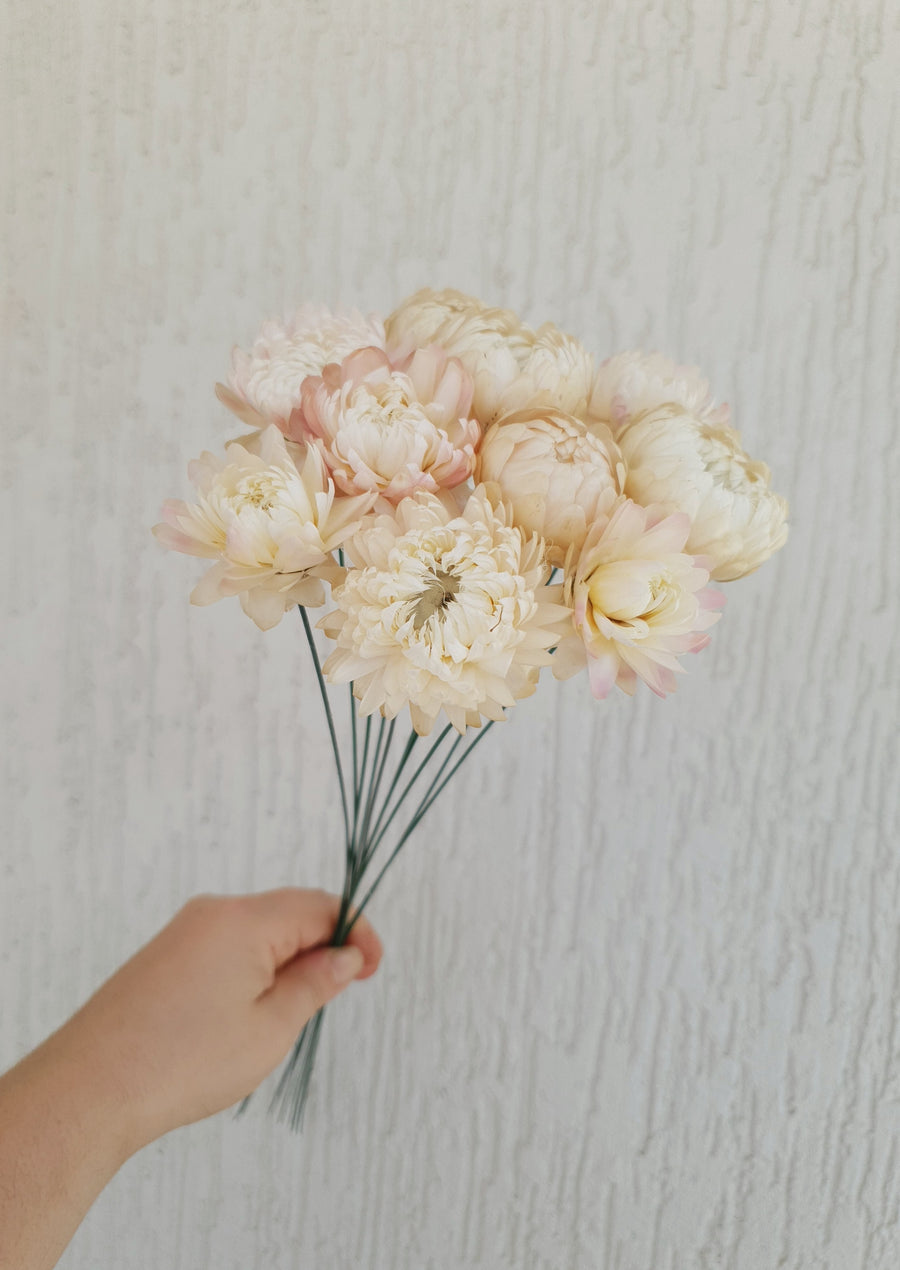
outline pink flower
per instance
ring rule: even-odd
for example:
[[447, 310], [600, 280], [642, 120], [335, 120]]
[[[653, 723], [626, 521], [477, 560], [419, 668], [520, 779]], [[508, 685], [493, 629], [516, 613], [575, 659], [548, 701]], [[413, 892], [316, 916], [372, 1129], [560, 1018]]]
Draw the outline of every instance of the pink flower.
[[707, 585], [709, 574], [702, 561], [683, 552], [691, 524], [686, 514], [660, 515], [658, 509], [641, 507], [624, 496], [609, 500], [606, 513], [597, 519], [579, 552], [572, 548], [566, 564], [564, 596], [573, 611], [572, 630], [559, 644], [553, 660], [554, 677], [566, 679], [587, 665], [594, 697], [604, 699], [615, 685], [632, 695], [639, 677], [660, 697], [676, 690], [675, 673], [683, 670], [677, 658], [684, 653], [700, 651], [709, 641], [708, 628], [718, 620], [724, 596]]
[[473, 413], [486, 428], [506, 413], [540, 406], [554, 408], [583, 418], [594, 374], [593, 359], [579, 341], [547, 321], [533, 331], [512, 310], [488, 307], [477, 299], [451, 289], [436, 291], [426, 288], [405, 300], [384, 322], [388, 349], [394, 355], [435, 343], [460, 360], [474, 380]]
[[337, 497], [319, 454], [314, 449], [299, 449], [284, 438], [273, 424], [260, 434], [252, 434], [247, 446], [235, 441], [226, 446], [224, 461], [207, 452], [188, 469], [199, 494], [194, 504], [169, 499], [163, 506], [163, 520], [152, 532], [166, 548], [216, 561], [190, 595], [193, 604], [205, 605], [227, 596], [238, 595], [244, 610], [261, 629], [270, 629], [293, 605], [318, 606], [325, 602], [323, 580], [331, 582], [344, 575], [331, 554], [358, 529], [374, 500], [372, 495], [352, 499]]
[[609, 430], [596, 423], [591, 431], [579, 420], [549, 406], [505, 414], [487, 430], [478, 456], [477, 479], [487, 484], [492, 499], [502, 498], [512, 513], [513, 522], [526, 532], [544, 537], [549, 563], [562, 566], [570, 546], [581, 547], [589, 527], [610, 491], [620, 493], [625, 470]]
[[384, 348], [384, 330], [380, 317], [366, 317], [356, 310], [345, 313], [332, 313], [325, 306], [306, 304], [285, 321], [270, 319], [264, 323], [249, 353], [237, 347], [233, 350], [229, 387], [218, 383], [216, 393], [220, 400], [248, 426], [261, 429], [272, 421], [287, 434], [290, 415], [300, 404], [301, 385], [308, 375], [319, 375], [326, 364], [340, 360], [356, 349], [372, 346]]
[[662, 406], [676, 406], [704, 421], [714, 424], [727, 423], [729, 412], [728, 405], [714, 406], [708, 383], [697, 367], [680, 365], [658, 352], [645, 354], [638, 350], [627, 350], [610, 357], [598, 367], [592, 386], [587, 415], [588, 422], [598, 420], [609, 425], [614, 433], [634, 419]]
[[480, 425], [469, 414], [472, 397], [472, 381], [460, 362], [436, 347], [419, 349], [395, 364], [380, 349], [368, 348], [352, 353], [339, 364], [327, 365], [320, 376], [307, 377], [302, 388], [302, 408], [292, 416], [287, 436], [318, 447], [338, 488], [349, 495], [374, 491], [393, 505], [420, 490], [433, 493], [459, 486], [472, 474], [481, 433]]

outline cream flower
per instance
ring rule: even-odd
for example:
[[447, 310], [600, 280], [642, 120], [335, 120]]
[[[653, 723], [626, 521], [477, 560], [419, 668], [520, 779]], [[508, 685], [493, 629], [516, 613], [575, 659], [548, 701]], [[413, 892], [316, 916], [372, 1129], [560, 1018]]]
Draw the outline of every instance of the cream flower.
[[408, 704], [414, 730], [427, 736], [442, 709], [459, 733], [488, 719], [503, 719], [503, 710], [534, 691], [541, 666], [551, 662], [547, 649], [558, 641], [560, 622], [570, 616], [557, 602], [563, 588], [542, 586], [547, 573], [541, 542], [508, 525], [503, 511], [494, 509], [480, 487], [472, 494], [461, 514], [454, 516], [437, 497], [423, 492], [400, 503], [394, 515], [379, 516], [354, 536], [349, 550], [355, 563], [332, 596], [338, 608], [319, 623], [338, 646], [323, 666], [327, 678], [334, 683], [352, 682], [363, 716], [378, 711], [392, 719]]
[[343, 573], [334, 564], [331, 553], [358, 528], [361, 520], [374, 501], [373, 496], [337, 499], [319, 454], [309, 449], [298, 466], [294, 456], [303, 452], [286, 442], [276, 427], [270, 425], [260, 437], [256, 454], [236, 441], [227, 446], [224, 464], [209, 452], [190, 465], [189, 473], [200, 494], [195, 505], [171, 499], [163, 507], [164, 522], [154, 527], [154, 535], [169, 549], [219, 560], [194, 589], [190, 601], [201, 606], [230, 595], [239, 594], [243, 608], [262, 630], [276, 625], [289, 607], [321, 605], [324, 601], [323, 578], [335, 580]]
[[249, 354], [238, 348], [233, 349], [230, 387], [220, 384], [216, 386], [217, 397], [250, 427], [261, 428], [273, 421], [286, 433], [291, 414], [300, 404], [300, 388], [307, 375], [320, 375], [326, 364], [341, 360], [356, 349], [372, 346], [384, 350], [384, 326], [376, 316], [366, 317], [356, 310], [343, 314], [332, 314], [325, 306], [304, 305], [286, 323], [270, 319], [263, 326]]
[[675, 690], [675, 673], [682, 670], [677, 656], [706, 647], [710, 637], [704, 633], [721, 615], [716, 611], [725, 602], [720, 593], [706, 586], [709, 575], [684, 549], [690, 527], [683, 513], [660, 518], [658, 513], [622, 497], [610, 501], [608, 513], [593, 525], [580, 551], [572, 550], [566, 565], [565, 599], [573, 608], [572, 632], [560, 641], [553, 659], [553, 674], [566, 679], [587, 664], [594, 696], [603, 700], [615, 685], [632, 695], [639, 677], [660, 697]]
[[592, 386], [588, 410], [588, 421], [598, 420], [609, 425], [615, 431], [641, 415], [665, 405], [679, 406], [697, 418], [712, 423], [728, 423], [728, 409], [726, 405], [714, 406], [708, 384], [696, 366], [682, 366], [659, 353], [644, 353], [633, 349], [610, 358], [599, 366]]
[[575, 417], [551, 408], [536, 408], [507, 414], [487, 430], [479, 455], [475, 478], [498, 487], [499, 495], [511, 510], [513, 522], [525, 531], [545, 538], [548, 558], [551, 564], [562, 565], [569, 547], [581, 545], [607, 494], [621, 492], [625, 472], [610, 431], [597, 424], [592, 432]]
[[685, 512], [692, 523], [686, 551], [703, 558], [714, 580], [721, 581], [735, 580], [753, 571], [785, 543], [788, 533], [786, 500], [771, 490], [769, 469], [764, 463], [752, 460], [741, 448], [740, 436], [733, 428], [704, 420], [674, 406], [665, 406], [635, 419], [617, 435], [627, 467], [625, 493], [642, 505], [657, 505], [668, 512]]
[[290, 436], [317, 445], [339, 489], [347, 493], [373, 492], [394, 504], [418, 490], [436, 492], [459, 485], [471, 476], [482, 429], [470, 415], [472, 383], [459, 361], [435, 347], [415, 351], [397, 367], [381, 352], [371, 347], [351, 354], [340, 364], [327, 365], [321, 376], [307, 378], [302, 389], [302, 409], [291, 418]]
[[435, 343], [460, 360], [474, 380], [473, 412], [486, 427], [504, 413], [538, 405], [553, 407], [580, 416], [585, 412], [593, 378], [593, 359], [577, 339], [560, 331], [553, 323], [544, 323], [536, 332], [528, 327], [510, 310], [487, 307], [476, 299], [454, 290], [435, 291], [425, 288], [406, 300], [385, 322], [389, 350], [402, 356], [414, 348]]

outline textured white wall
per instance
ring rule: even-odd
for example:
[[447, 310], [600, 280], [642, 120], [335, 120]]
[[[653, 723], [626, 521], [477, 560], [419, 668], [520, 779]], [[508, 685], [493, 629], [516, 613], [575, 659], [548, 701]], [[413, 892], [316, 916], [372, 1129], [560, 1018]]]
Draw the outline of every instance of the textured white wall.
[[898, 774], [900, 159], [898, 8], [875, 0], [583, 0], [382, 1], [7, 0], [2, 88], [4, 717], [8, 727], [0, 904], [0, 1064], [35, 1044], [192, 892], [338, 882], [337, 808], [298, 622], [263, 637], [233, 606], [191, 611], [186, 601], [197, 563], [164, 555], [148, 535], [162, 497], [186, 493], [185, 461], [234, 432], [210, 394], [233, 342], [250, 340], [261, 317], [306, 299], [387, 309], [419, 284], [455, 285], [579, 333], [599, 354], [642, 343], [702, 364], [793, 505], [793, 536], [779, 559], [729, 592], [727, 615], [674, 698], [591, 703], [584, 682], [545, 686], [514, 714], [393, 874], [373, 911], [389, 951], [380, 976], [333, 1008], [306, 1133], [298, 1139], [255, 1112], [183, 1130], [134, 1159], [96, 1206], [62, 1263], [66, 1270], [520, 1269], [653, 1270], [895, 1267], [900, 1259], [900, 852]]

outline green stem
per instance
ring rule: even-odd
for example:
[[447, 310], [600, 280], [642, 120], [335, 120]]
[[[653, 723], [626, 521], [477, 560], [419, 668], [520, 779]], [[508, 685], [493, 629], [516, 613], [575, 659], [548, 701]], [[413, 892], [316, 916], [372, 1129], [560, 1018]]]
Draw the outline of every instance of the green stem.
[[[357, 809], [361, 804], [363, 787], [364, 783], [369, 751], [372, 723], [372, 716], [368, 715], [366, 720], [366, 724], [362, 758], [359, 770], [359, 778], [358, 787], [356, 792]], [[357, 840], [356, 825], [354, 828], [354, 844]]]
[[453, 729], [451, 724], [447, 724], [416, 768], [379, 831], [377, 837], [374, 837], [365, 858], [365, 866], [369, 863], [401, 807], [422, 773], [445, 739]]
[[356, 703], [353, 693], [353, 685], [352, 680], [348, 685], [351, 723], [354, 803], [354, 830], [355, 826], [359, 800], [358, 781], [358, 748]]
[[408, 839], [462, 763], [469, 757], [492, 726], [494, 721], [490, 721], [482, 729], [479, 734], [441, 780], [441, 776], [461, 738], [456, 741], [449, 751], [417, 810], [411, 819], [393, 850], [366, 893], [362, 901], [357, 907], [344, 935], [345, 940], [356, 922], [367, 906], [387, 871]]
[[367, 853], [367, 861], [379, 841], [379, 834], [383, 820], [400, 778], [412, 753], [414, 747], [420, 738], [413, 729], [410, 734], [401, 757], [390, 782], [374, 825], [370, 833], [371, 851]]
[[379, 787], [397, 719], [391, 720], [388, 727], [386, 718], [382, 716], [375, 753], [372, 763], [365, 808], [358, 840], [353, 892], [355, 893], [365, 868], [369, 831]]
[[312, 631], [305, 607], [299, 605], [301, 615], [315, 670], [324, 707], [337, 771], [346, 838], [348, 845], [351, 840], [350, 824], [344, 777], [331, 707]]

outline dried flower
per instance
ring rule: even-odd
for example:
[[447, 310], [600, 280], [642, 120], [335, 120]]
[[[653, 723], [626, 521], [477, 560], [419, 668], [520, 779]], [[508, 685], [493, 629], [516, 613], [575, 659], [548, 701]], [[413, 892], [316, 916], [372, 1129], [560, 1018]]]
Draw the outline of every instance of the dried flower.
[[527, 532], [544, 537], [550, 563], [561, 566], [571, 545], [579, 548], [608, 493], [620, 494], [625, 471], [610, 431], [598, 423], [591, 432], [575, 417], [551, 408], [535, 408], [505, 415], [487, 430], [479, 455], [476, 479], [496, 485], [501, 498], [511, 510], [513, 523]]
[[540, 405], [552, 407], [580, 416], [585, 412], [593, 378], [593, 359], [578, 340], [560, 331], [553, 323], [544, 323], [536, 332], [528, 327], [510, 310], [487, 307], [476, 299], [454, 290], [435, 291], [425, 288], [406, 300], [385, 322], [389, 350], [401, 356], [418, 347], [436, 343], [461, 361], [474, 380], [473, 412], [485, 427], [507, 412]]
[[641, 505], [656, 505], [667, 512], [685, 512], [692, 523], [686, 551], [704, 558], [713, 580], [732, 581], [753, 571], [785, 543], [788, 533], [786, 500], [771, 490], [769, 469], [764, 463], [752, 460], [742, 449], [739, 435], [733, 428], [696, 417], [676, 406], [667, 406], [638, 417], [617, 434], [627, 468], [625, 492]]
[[723, 596], [706, 585], [710, 574], [683, 550], [691, 524], [685, 514], [663, 516], [624, 497], [610, 498], [607, 511], [593, 526], [579, 552], [572, 548], [565, 570], [564, 597], [573, 610], [572, 630], [559, 644], [553, 659], [553, 674], [566, 679], [587, 664], [593, 696], [604, 699], [615, 685], [632, 695], [639, 677], [660, 697], [675, 690], [675, 672], [682, 670], [677, 657], [704, 648], [710, 639], [704, 632], [718, 619]]
[[275, 426], [268, 426], [252, 449], [234, 441], [226, 447], [224, 463], [208, 452], [188, 468], [200, 496], [194, 505], [171, 499], [163, 505], [164, 522], [154, 527], [154, 535], [169, 549], [218, 560], [193, 591], [190, 601], [201, 606], [230, 595], [239, 595], [244, 610], [262, 630], [277, 625], [287, 608], [297, 605], [314, 606], [324, 603], [323, 579], [334, 580], [343, 573], [334, 564], [331, 553], [356, 530], [375, 498], [337, 498], [320, 457], [313, 449], [305, 451], [287, 442]]
[[472, 473], [482, 428], [469, 414], [472, 394], [471, 380], [458, 360], [436, 347], [416, 350], [397, 366], [374, 347], [358, 351], [305, 381], [302, 392], [302, 409], [291, 418], [290, 436], [317, 445], [338, 487], [346, 493], [374, 492], [394, 504], [418, 490], [436, 492], [462, 484]]
[[707, 381], [697, 367], [680, 365], [659, 353], [644, 354], [636, 349], [617, 353], [598, 367], [591, 391], [587, 414], [589, 421], [599, 421], [609, 425], [614, 433], [639, 416], [665, 405], [676, 406], [704, 421], [721, 424], [728, 422], [729, 410], [727, 405], [714, 406]]
[[300, 404], [300, 391], [303, 380], [309, 375], [319, 375], [326, 364], [341, 360], [356, 349], [367, 347], [384, 348], [384, 326], [376, 316], [365, 317], [358, 311], [334, 314], [324, 306], [304, 305], [286, 323], [273, 319], [264, 324], [249, 353], [236, 347], [233, 351], [229, 388], [219, 383], [216, 388], [217, 396], [240, 418], [251, 427], [261, 428], [272, 421], [286, 433], [291, 414]]
[[480, 487], [472, 494], [460, 515], [454, 516], [437, 497], [423, 492], [400, 503], [394, 515], [380, 515], [355, 535], [349, 549], [355, 565], [332, 594], [337, 608], [319, 624], [338, 644], [324, 665], [325, 676], [334, 683], [352, 682], [363, 716], [378, 711], [392, 719], [408, 704], [414, 730], [427, 736], [442, 709], [459, 733], [485, 719], [501, 720], [504, 709], [534, 691], [541, 666], [551, 662], [547, 650], [557, 641], [560, 620], [569, 614], [557, 604], [562, 588], [542, 586], [547, 573], [541, 542], [508, 525], [504, 511], [493, 508]]

